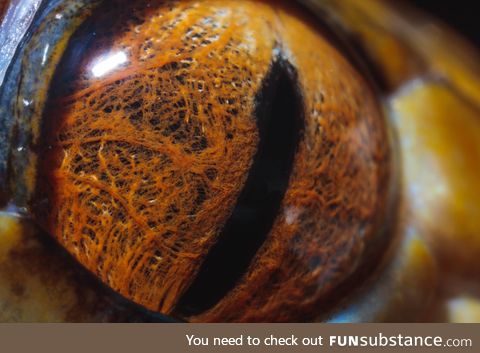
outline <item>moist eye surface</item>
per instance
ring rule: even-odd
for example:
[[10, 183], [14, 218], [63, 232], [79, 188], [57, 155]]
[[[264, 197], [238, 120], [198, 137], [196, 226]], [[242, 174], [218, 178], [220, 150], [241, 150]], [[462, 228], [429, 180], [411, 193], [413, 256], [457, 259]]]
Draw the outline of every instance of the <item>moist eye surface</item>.
[[30, 205], [36, 221], [81, 263], [115, 291], [149, 309], [195, 321], [293, 321], [313, 315], [312, 309], [329, 298], [333, 290], [382, 252], [386, 236], [379, 230], [389, 209], [390, 171], [390, 144], [385, 124], [369, 85], [315, 23], [304, 12], [285, 2], [239, 1], [118, 1], [100, 6], [73, 34], [52, 79], [41, 123], [41, 136], [33, 151], [39, 156], [36, 167], [35, 188]]

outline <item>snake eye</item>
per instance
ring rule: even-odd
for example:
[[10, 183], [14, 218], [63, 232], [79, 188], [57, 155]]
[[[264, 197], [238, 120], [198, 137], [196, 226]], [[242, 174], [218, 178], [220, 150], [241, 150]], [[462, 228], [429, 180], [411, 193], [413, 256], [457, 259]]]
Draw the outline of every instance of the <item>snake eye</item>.
[[20, 82], [19, 97], [36, 103], [19, 108], [24, 123], [17, 125], [14, 150], [29, 153], [14, 156], [15, 193], [17, 205], [27, 206], [36, 222], [101, 281], [127, 298], [151, 310], [192, 321], [289, 321], [314, 319], [321, 304], [333, 299], [333, 291], [362, 277], [376, 262], [388, 241], [384, 226], [392, 205], [391, 146], [387, 126], [370, 85], [363, 73], [319, 24], [301, 10], [287, 3], [221, 1], [117, 1], [81, 9], [55, 47], [46, 47], [44, 56], [38, 58], [51, 78], [42, 90], [33, 75]]
[[475, 52], [442, 26], [425, 26], [429, 19], [396, 5], [375, 0], [369, 2], [300, 0], [296, 1], [138, 0], [19, 0], [0, 10], [0, 109], [0, 302], [8, 303], [0, 314], [0, 321], [180, 321], [201, 322], [230, 321], [397, 321], [425, 320], [425, 313], [445, 312], [446, 297], [454, 297], [454, 304], [477, 302], [458, 295], [478, 296], [474, 282], [480, 246], [478, 239], [479, 194], [476, 186], [480, 151], [478, 62]]

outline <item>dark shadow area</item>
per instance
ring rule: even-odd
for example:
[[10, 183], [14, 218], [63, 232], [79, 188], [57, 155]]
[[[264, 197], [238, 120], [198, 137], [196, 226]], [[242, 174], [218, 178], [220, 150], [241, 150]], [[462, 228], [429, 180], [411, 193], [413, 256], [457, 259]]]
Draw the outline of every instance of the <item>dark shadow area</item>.
[[454, 1], [422, 0], [409, 0], [408, 2], [412, 5], [441, 20], [468, 39], [478, 48], [480, 47], [480, 28], [479, 24], [478, 13], [472, 9], [473, 3], [470, 1], [464, 0]]

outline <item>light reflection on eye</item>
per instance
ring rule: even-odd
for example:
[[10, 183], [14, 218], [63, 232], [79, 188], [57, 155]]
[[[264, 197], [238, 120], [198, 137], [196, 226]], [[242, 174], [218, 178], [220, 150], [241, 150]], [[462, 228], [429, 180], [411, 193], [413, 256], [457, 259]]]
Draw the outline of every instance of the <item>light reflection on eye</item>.
[[123, 64], [127, 62], [128, 58], [125, 52], [118, 52], [116, 53], [107, 54], [105, 57], [100, 58], [97, 63], [94, 64], [91, 70], [93, 76], [97, 77], [101, 77], [119, 68]]
[[[308, 17], [277, 4], [280, 16], [270, 23], [261, 42], [253, 40], [263, 28], [262, 20], [251, 19], [230, 37], [215, 28], [202, 32], [202, 25], [214, 27], [216, 22], [199, 11], [200, 31], [185, 29], [191, 41], [206, 39], [210, 56], [195, 55], [195, 43], [189, 56], [182, 56], [185, 49], [173, 40], [165, 53], [149, 48], [133, 76], [122, 77], [122, 71], [129, 65], [130, 53], [107, 48], [88, 68], [88, 72], [105, 85], [92, 86], [78, 65], [72, 65], [66, 57], [87, 56], [88, 48], [75, 52], [75, 46], [53, 46], [47, 42], [37, 50], [47, 83], [23, 81], [17, 95], [24, 103], [16, 125], [15, 147], [10, 157], [14, 185], [10, 197], [17, 206], [30, 208], [30, 215], [80, 262], [109, 286], [134, 302], [154, 311], [188, 320], [213, 321], [366, 320], [398, 321], [401, 308], [410, 321], [431, 296], [435, 283], [436, 266], [425, 244], [425, 233], [431, 233], [431, 226], [421, 216], [409, 214], [418, 200], [398, 199], [397, 179], [401, 169], [390, 156], [389, 136], [366, 79], [361, 65], [353, 67], [335, 41], [325, 40], [323, 31], [305, 25]], [[418, 289], [410, 304], [396, 302], [389, 293], [412, 285]], [[405, 137], [416, 132], [397, 118], [401, 162], [408, 147]], [[157, 27], [174, 37], [188, 14], [196, 11], [185, 7], [171, 27]], [[227, 5], [243, 9], [250, 7], [269, 20], [268, 2]], [[425, 193], [425, 184], [416, 184], [414, 166], [405, 173], [416, 198]], [[402, 94], [393, 94], [395, 112], [412, 114]], [[15, 82], [15, 66], [2, 89], [4, 108]], [[119, 317], [108, 320], [124, 320], [127, 303], [116, 297]], [[72, 17], [65, 8], [51, 12], [55, 20]], [[235, 43], [221, 51], [214, 44], [225, 38]], [[227, 23], [236, 11], [220, 10], [216, 12]], [[230, 70], [243, 70], [229, 82], [221, 81]], [[345, 15], [354, 30], [361, 18]], [[32, 40], [41, 43], [52, 38], [40, 34]], [[379, 298], [379, 305], [368, 304], [371, 294]], [[343, 14], [341, 5], [324, 5], [329, 8]], [[174, 282], [166, 271], [178, 268]], [[156, 95], [130, 92], [141, 87], [140, 93], [157, 90]], [[102, 247], [110, 233], [117, 238]], [[166, 55], [177, 50], [178, 61]], [[154, 61], [165, 54], [164, 66]], [[83, 316], [98, 309], [83, 308]], [[280, 18], [281, 30], [271, 24]], [[316, 51], [302, 43], [308, 39]], [[194, 245], [200, 236], [203, 248]], [[242, 90], [247, 78], [251, 88]], [[35, 49], [25, 48], [35, 58]], [[248, 296], [257, 298], [255, 303], [249, 302]], [[296, 154], [290, 162], [289, 150]], [[334, 297], [346, 297], [339, 303]], [[62, 59], [61, 70], [55, 66]]]

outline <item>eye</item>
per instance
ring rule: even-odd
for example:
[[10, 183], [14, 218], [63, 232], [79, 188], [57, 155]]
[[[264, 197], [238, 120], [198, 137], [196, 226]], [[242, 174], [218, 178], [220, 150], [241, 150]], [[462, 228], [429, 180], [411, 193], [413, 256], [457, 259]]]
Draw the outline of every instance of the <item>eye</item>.
[[[408, 279], [413, 263], [421, 263], [425, 270], [435, 270], [423, 239], [411, 234], [417, 229], [405, 218], [408, 202], [404, 201], [400, 148], [405, 151], [405, 140], [393, 138], [396, 132], [391, 125], [409, 127], [387, 117], [392, 115], [383, 105], [380, 89], [398, 84], [397, 69], [371, 73], [373, 57], [366, 63], [340, 27], [320, 21], [304, 8], [285, 2], [229, 1], [61, 2], [45, 2], [8, 71], [1, 91], [4, 154], [2, 175], [8, 208], [17, 210], [59, 245], [42, 239], [59, 253], [70, 254], [80, 272], [91, 273], [100, 283], [90, 284], [123, 308], [133, 304], [158, 314], [189, 321], [285, 321], [340, 320], [356, 306], [361, 308], [367, 282], [375, 296], [383, 298], [389, 271], [407, 283], [418, 281], [421, 276]], [[392, 100], [397, 115], [409, 107], [400, 94]], [[417, 302], [429, 297], [434, 283], [427, 280]], [[337, 12], [356, 25], [340, 5]], [[315, 7], [315, 13], [332, 9]], [[376, 87], [375, 80], [381, 76], [383, 81]]]

